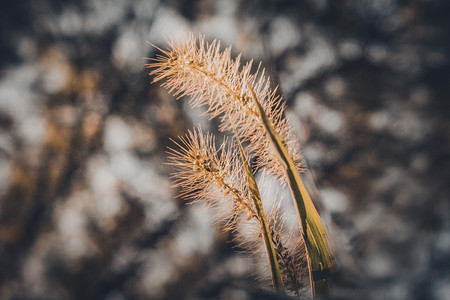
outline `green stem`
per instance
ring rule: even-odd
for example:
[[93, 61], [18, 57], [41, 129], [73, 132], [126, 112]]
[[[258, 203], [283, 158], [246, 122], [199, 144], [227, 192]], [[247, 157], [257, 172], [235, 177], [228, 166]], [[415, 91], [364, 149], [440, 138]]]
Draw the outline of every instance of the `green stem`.
[[277, 292], [284, 294], [285, 292], [284, 284], [282, 280], [280, 269], [277, 258], [277, 255], [273, 243], [272, 235], [271, 235], [269, 226], [265, 216], [260, 194], [259, 190], [256, 183], [254, 176], [247, 158], [245, 154], [238, 136], [233, 126], [233, 128], [237, 142], [240, 152], [246, 174], [248, 186], [256, 209], [257, 215], [259, 221], [269, 263], [274, 287]]

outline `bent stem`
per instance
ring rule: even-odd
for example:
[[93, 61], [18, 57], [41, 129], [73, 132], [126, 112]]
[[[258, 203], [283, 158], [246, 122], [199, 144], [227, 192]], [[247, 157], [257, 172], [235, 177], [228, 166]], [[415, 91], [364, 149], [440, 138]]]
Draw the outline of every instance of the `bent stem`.
[[283, 165], [293, 199], [299, 221], [300, 230], [306, 246], [310, 282], [313, 296], [318, 295], [322, 295], [327, 294], [329, 279], [334, 262], [333, 254], [329, 246], [327, 235], [318, 213], [303, 183], [293, 160], [290, 156], [282, 140], [274, 128], [259, 102], [255, 93], [251, 85], [247, 83], [248, 87], [252, 94], [252, 97], [257, 107], [266, 132], [277, 152], [280, 160]]
[[268, 223], [265, 216], [261, 199], [260, 193], [254, 177], [249, 163], [242, 146], [236, 131], [234, 127], [233, 128], [236, 139], [240, 152], [244, 167], [247, 179], [248, 186], [254, 203], [259, 221], [268, 259], [271, 272], [274, 289], [278, 292], [284, 294], [285, 290], [277, 258], [277, 254], [274, 247], [272, 234], [271, 234]]

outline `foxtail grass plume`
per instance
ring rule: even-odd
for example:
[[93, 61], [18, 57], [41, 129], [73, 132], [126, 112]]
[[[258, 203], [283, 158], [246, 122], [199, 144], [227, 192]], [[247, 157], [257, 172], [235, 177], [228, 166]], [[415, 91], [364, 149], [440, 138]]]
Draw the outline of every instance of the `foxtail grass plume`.
[[[284, 286], [288, 294], [298, 296], [303, 295], [309, 289], [309, 279], [307, 257], [305, 245], [299, 234], [298, 229], [287, 227], [285, 223], [286, 215], [281, 209], [279, 200], [275, 200], [275, 204], [270, 209], [267, 214], [267, 221], [269, 226], [270, 234], [272, 241]], [[251, 254], [260, 256], [264, 256], [260, 234], [258, 235], [254, 228], [245, 227], [241, 226], [237, 233], [237, 240], [241, 248], [245, 249]], [[261, 279], [266, 280], [263, 276]], [[262, 184], [264, 181], [260, 181]]]
[[[258, 167], [270, 172], [281, 178], [284, 173], [277, 154], [266, 135], [258, 110], [252, 98], [252, 92], [254, 92], [278, 134], [282, 137], [290, 155], [296, 163], [297, 167], [301, 168], [301, 157], [297, 140], [283, 115], [285, 104], [276, 93], [276, 89], [272, 89], [269, 78], [265, 76], [264, 70], [257, 66], [256, 71], [252, 73], [253, 65], [252, 60], [241, 67], [241, 56], [231, 59], [231, 46], [220, 52], [220, 42], [214, 41], [209, 44], [205, 42], [204, 37], [200, 36], [198, 40], [191, 34], [185, 43], [170, 42], [168, 50], [158, 49], [162, 52], [147, 66], [152, 69], [153, 83], [164, 79], [162, 86], [166, 88], [177, 97], [190, 96], [190, 104], [194, 107], [205, 105], [211, 118], [219, 117], [221, 121], [221, 130], [231, 130], [233, 123], [241, 139], [250, 143], [247, 150], [254, 153]], [[254, 90], [250, 90], [249, 85]]]
[[[252, 61], [241, 67], [240, 54], [236, 59], [231, 59], [231, 47], [221, 52], [219, 42], [206, 43], [201, 35], [198, 40], [192, 34], [185, 43], [176, 44], [171, 42], [168, 50], [158, 49], [162, 52], [147, 66], [153, 69], [150, 73], [154, 78], [154, 82], [164, 80], [163, 86], [177, 97], [191, 96], [190, 102], [193, 107], [207, 105], [207, 112], [211, 118], [218, 117], [221, 121], [220, 130], [235, 129], [236, 138], [247, 142], [247, 149], [256, 159], [257, 168], [274, 174], [284, 183], [288, 183], [297, 214], [301, 235], [305, 244], [310, 283], [313, 295], [324, 295], [328, 292], [329, 278], [335, 261], [328, 240], [326, 232], [319, 215], [300, 177], [301, 163], [300, 148], [291, 128], [283, 116], [285, 105], [270, 84], [270, 80], [265, 75], [259, 64], [254, 73]], [[247, 180], [253, 177], [245, 163]], [[195, 193], [195, 188], [191, 187], [190, 193]]]
[[[272, 273], [272, 279], [275, 290], [284, 293], [284, 284], [292, 293], [298, 293], [304, 285], [307, 269], [301, 267], [306, 264], [306, 258], [304, 245], [301, 239], [292, 235], [283, 236], [284, 231], [279, 220], [281, 215], [278, 205], [274, 206], [267, 221], [262, 208], [258, 209], [258, 201], [252, 201], [252, 192], [245, 180], [241, 180], [246, 176], [243, 172], [243, 161], [238, 158], [234, 147], [228, 145], [226, 138], [218, 148], [215, 144], [215, 137], [211, 134], [205, 134], [199, 129], [194, 129], [185, 136], [180, 138], [180, 142], [174, 142], [177, 148], [169, 148], [169, 161], [176, 169], [173, 175], [175, 185], [181, 189], [179, 196], [188, 201], [200, 201], [208, 203], [212, 207], [220, 206], [218, 220], [226, 219], [224, 230], [235, 232], [235, 240], [243, 248], [252, 253], [260, 252], [265, 247]], [[278, 271], [279, 281], [275, 278]], [[228, 205], [228, 210], [222, 207]], [[270, 256], [272, 250], [273, 260]], [[299, 245], [302, 251], [298, 251]], [[269, 244], [266, 238], [270, 239]]]
[[287, 289], [298, 295], [307, 290], [307, 285], [309, 281], [306, 249], [303, 240], [298, 237], [298, 230], [289, 230], [284, 228], [283, 218], [280, 217], [278, 211], [275, 209], [275, 214], [271, 214], [269, 217], [270, 227], [272, 231], [271, 233], [283, 280]]
[[220, 207], [219, 212], [223, 214], [228, 220], [227, 224], [225, 229], [234, 231], [239, 214], [244, 214], [247, 220], [257, 219], [257, 215], [253, 207], [247, 186], [242, 180], [237, 180], [242, 177], [241, 162], [225, 139], [219, 147], [216, 147], [215, 138], [212, 134], [204, 134], [200, 128], [192, 131], [189, 130], [187, 135], [180, 138], [179, 142], [174, 142], [177, 148], [169, 148], [169, 164], [173, 165], [176, 169], [172, 176], [174, 180], [174, 186], [181, 189], [179, 196], [187, 201], [202, 201], [212, 207]]

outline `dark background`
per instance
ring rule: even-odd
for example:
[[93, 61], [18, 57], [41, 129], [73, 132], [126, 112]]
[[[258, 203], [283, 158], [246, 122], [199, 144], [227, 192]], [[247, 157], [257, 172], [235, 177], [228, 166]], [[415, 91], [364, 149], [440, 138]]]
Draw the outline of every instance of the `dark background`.
[[238, 252], [230, 237], [211, 224], [211, 212], [200, 205], [186, 206], [174, 197], [178, 191], [171, 189], [165, 150], [171, 139], [200, 123], [205, 129], [216, 130], [216, 125], [189, 108], [184, 101], [177, 101], [156, 85], [150, 85], [144, 58], [155, 56], [155, 50], [146, 41], [164, 48], [167, 37], [178, 39], [190, 32], [205, 34], [208, 40], [220, 39], [224, 47], [232, 44], [235, 55], [242, 51], [244, 60], [261, 60], [281, 89], [288, 104], [287, 114], [302, 143], [304, 155], [317, 188], [317, 195], [337, 250], [344, 257], [337, 271], [331, 299], [450, 299], [449, 119], [450, 77], [449, 60], [450, 2], [446, 0], [426, 1], [367, 0], [357, 1], [225, 1], [189, 0], [182, 1], [104, 0], [61, 1], [23, 0], [1, 5], [0, 18], [0, 299], [261, 299], [274, 297], [256, 281], [258, 269], [248, 256]]

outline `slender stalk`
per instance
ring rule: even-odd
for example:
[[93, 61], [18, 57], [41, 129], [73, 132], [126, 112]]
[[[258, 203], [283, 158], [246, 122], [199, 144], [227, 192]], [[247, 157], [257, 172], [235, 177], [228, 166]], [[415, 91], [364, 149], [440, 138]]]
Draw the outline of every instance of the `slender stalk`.
[[244, 167], [248, 185], [256, 210], [261, 229], [261, 234], [262, 234], [271, 272], [273, 285], [275, 290], [280, 293], [284, 294], [285, 290], [277, 258], [277, 253], [274, 247], [273, 238], [267, 221], [265, 215], [263, 207], [259, 190], [248, 160], [242, 147], [241, 143], [237, 134], [236, 130], [233, 128], [241, 156]]

